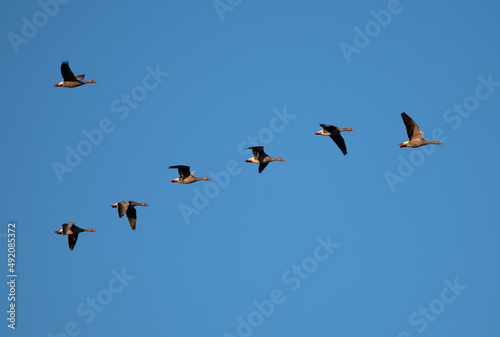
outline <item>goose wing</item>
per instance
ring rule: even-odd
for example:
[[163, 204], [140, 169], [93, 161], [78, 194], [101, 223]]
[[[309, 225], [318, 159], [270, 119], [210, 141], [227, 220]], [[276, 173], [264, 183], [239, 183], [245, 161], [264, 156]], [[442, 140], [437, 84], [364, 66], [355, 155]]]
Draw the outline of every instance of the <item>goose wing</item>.
[[266, 167], [269, 163], [270, 162], [266, 162], [264, 163], [260, 163], [259, 165], [258, 172], [261, 173]]
[[72, 250], [73, 250], [76, 244], [78, 237], [78, 233], [76, 234], [72, 234], [68, 235], [68, 241], [69, 249]]
[[251, 149], [255, 159], [261, 161], [261, 159], [267, 157], [267, 155], [264, 151], [263, 148], [265, 147], [261, 146], [253, 146], [255, 147], [250, 147], [245, 149]]
[[136, 210], [134, 206], [130, 206], [127, 210], [127, 212], [126, 212], [128, 220], [132, 230], [135, 230], [136, 228]]
[[76, 223], [74, 222], [68, 222], [70, 223], [66, 223], [62, 225], [63, 236], [64, 235], [65, 235], [71, 230], [73, 226], [78, 227], [74, 225]]
[[130, 204], [129, 201], [123, 201], [118, 203], [118, 212], [119, 218], [123, 217], [126, 214]]
[[319, 124], [322, 128], [330, 133], [337, 131], [338, 131], [336, 127], [332, 125], [328, 124]]
[[[61, 73], [63, 77], [64, 81], [75, 81], [77, 80], [74, 75], [69, 66], [68, 60], [61, 63]], [[83, 75], [78, 75], [81, 76]]]
[[168, 168], [174, 169], [178, 169], [179, 175], [179, 176], [181, 179], [182, 180], [190, 176], [191, 175], [190, 168], [189, 166], [181, 165], [177, 165], [175, 166], [171, 166]]
[[419, 128], [417, 124], [413, 121], [413, 119], [409, 117], [404, 111], [401, 115], [404, 123], [406, 127], [407, 133], [409, 140], [420, 139], [422, 139], [424, 134], [423, 133]]
[[348, 154], [347, 153], [346, 145], [344, 140], [340, 133], [340, 132], [338, 133], [330, 136], [332, 139], [336, 144], [344, 155]]
[[347, 153], [347, 151], [345, 142], [340, 132], [337, 127], [329, 124], [320, 124], [320, 126], [324, 128], [326, 131], [330, 133], [330, 137], [336, 144], [345, 156]]

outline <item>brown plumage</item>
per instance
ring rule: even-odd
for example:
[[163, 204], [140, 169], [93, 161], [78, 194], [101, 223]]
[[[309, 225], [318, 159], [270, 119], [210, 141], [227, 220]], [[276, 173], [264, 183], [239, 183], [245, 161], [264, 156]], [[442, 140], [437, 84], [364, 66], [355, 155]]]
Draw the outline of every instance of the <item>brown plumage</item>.
[[314, 133], [317, 135], [321, 135], [330, 136], [330, 137], [336, 144], [344, 155], [348, 154], [347, 153], [347, 150], [345, 142], [343, 138], [340, 133], [340, 132], [345, 131], [354, 131], [354, 129], [350, 128], [341, 128], [328, 124], [320, 124], [320, 126], [324, 129]]
[[95, 230], [91, 228], [85, 229], [83, 229], [75, 225], [74, 226], [75, 222], [70, 222], [62, 225], [62, 229], [60, 230], [56, 230], [55, 233], [57, 234], [68, 235], [68, 240], [69, 250], [73, 250], [76, 244], [78, 238], [78, 234], [82, 232], [95, 232]]
[[253, 153], [253, 157], [245, 160], [245, 162], [249, 162], [259, 164], [258, 172], [261, 173], [271, 161], [286, 161], [282, 158], [273, 158], [269, 156], [265, 153], [263, 149], [265, 147], [261, 146], [253, 146], [255, 147], [250, 147], [245, 149], [251, 149]]
[[405, 147], [412, 147], [414, 148], [430, 144], [436, 144], [441, 145], [442, 143], [438, 141], [428, 141], [423, 138], [424, 134], [419, 128], [417, 124], [404, 112], [400, 114], [406, 127], [407, 133], [409, 140], [399, 144], [400, 148]]
[[137, 222], [136, 211], [135, 206], [149, 206], [149, 204], [145, 203], [140, 203], [132, 201], [123, 201], [111, 205], [111, 207], [116, 208], [118, 208], [118, 212], [119, 218], [123, 217], [126, 213], [131, 229], [134, 230], [136, 229], [136, 220]]
[[96, 83], [96, 81], [92, 80], [92, 79], [84, 81], [83, 80], [85, 76], [84, 74], [76, 76], [75, 77], [69, 66], [68, 60], [64, 62], [62, 62], [61, 67], [61, 73], [63, 77], [63, 81], [62, 81], [58, 83], [54, 84], [54, 87], [63, 87], [72, 88], [80, 86], [87, 83]]
[[205, 180], [209, 181], [212, 180], [207, 177], [194, 177], [194, 173], [196, 173], [196, 171], [190, 171], [190, 167], [189, 166], [181, 165], [177, 165], [175, 166], [171, 166], [168, 168], [173, 169], [178, 169], [179, 177], [172, 180], [170, 181], [174, 183], [174, 182], [186, 184], [192, 183], [201, 180]]

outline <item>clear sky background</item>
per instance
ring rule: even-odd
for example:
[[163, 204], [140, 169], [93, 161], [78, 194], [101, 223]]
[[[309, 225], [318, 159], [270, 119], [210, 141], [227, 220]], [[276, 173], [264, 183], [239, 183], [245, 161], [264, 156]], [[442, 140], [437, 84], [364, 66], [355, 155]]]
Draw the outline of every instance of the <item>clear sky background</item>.
[[[40, 4], [36, 1], [4, 1], [1, 5], [2, 174], [1, 178], [0, 265], [4, 281], [0, 283], [0, 329], [2, 336], [399, 336], [491, 336], [500, 335], [500, 260], [498, 209], [499, 174], [498, 135], [500, 96], [500, 4], [496, 1], [264, 1], [209, 1], [123, 2], [94, 1]], [[16, 220], [16, 331], [7, 327], [7, 224]], [[428, 140], [441, 140], [443, 145], [400, 149], [397, 144], [408, 139], [400, 114], [404, 111], [418, 123]], [[328, 137], [314, 135], [322, 122], [356, 129], [343, 135], [349, 152], [345, 157]], [[137, 207], [138, 221], [135, 233], [109, 204], [125, 200], [148, 202], [151, 207]], [[74, 72], [98, 81], [75, 89], [52, 87], [61, 80], [60, 64], [67, 59]], [[244, 162], [252, 153], [241, 148], [262, 144], [269, 155], [284, 158], [286, 162], [273, 162], [259, 175], [257, 165]], [[189, 185], [171, 184], [178, 172], [167, 167], [183, 164], [212, 179]], [[67, 238], [53, 233], [71, 220], [83, 228], [94, 228], [96, 233], [82, 233], [73, 252], [68, 249]]]

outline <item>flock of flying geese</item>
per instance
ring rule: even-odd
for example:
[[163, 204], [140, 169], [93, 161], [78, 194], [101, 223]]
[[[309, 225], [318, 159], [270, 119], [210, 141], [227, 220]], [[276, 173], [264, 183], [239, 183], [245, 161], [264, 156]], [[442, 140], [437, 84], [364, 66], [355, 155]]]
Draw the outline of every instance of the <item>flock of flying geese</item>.
[[[430, 144], [443, 144], [438, 141], [428, 141], [423, 138], [424, 134], [417, 125], [404, 111], [401, 115], [404, 122], [409, 140], [399, 144], [400, 148], [405, 147], [412, 147], [414, 148]], [[67, 61], [61, 63], [61, 73], [64, 80], [53, 85], [59, 87], [74, 88], [89, 83], [96, 83], [93, 79], [83, 81], [85, 74], [75, 76], [71, 70]], [[319, 124], [323, 129], [315, 133], [317, 135], [329, 136], [339, 148], [344, 155], [348, 154], [345, 142], [340, 133], [344, 131], [355, 131], [351, 128], [341, 128], [328, 124]], [[132, 230], [136, 230], [136, 223], [137, 219], [135, 206], [150, 206], [146, 203], [140, 203], [132, 201], [121, 201], [110, 206], [118, 209], [118, 215], [120, 219], [126, 214]], [[273, 161], [286, 161], [282, 158], [273, 158], [266, 154], [263, 146], [255, 146], [247, 148], [251, 150], [254, 156], [244, 161], [259, 164], [258, 171], [260, 173], [264, 170], [269, 163]], [[54, 232], [57, 234], [68, 235], [68, 242], [70, 251], [74, 249], [79, 233], [84, 232], [95, 232], [93, 228], [83, 229], [75, 225], [75, 222], [70, 222], [62, 225], [62, 229]], [[194, 177], [195, 171], [190, 171], [190, 166], [181, 165], [169, 166], [169, 168], [178, 170], [179, 177], [170, 181], [184, 184], [188, 184], [202, 180], [211, 180], [207, 177]]]

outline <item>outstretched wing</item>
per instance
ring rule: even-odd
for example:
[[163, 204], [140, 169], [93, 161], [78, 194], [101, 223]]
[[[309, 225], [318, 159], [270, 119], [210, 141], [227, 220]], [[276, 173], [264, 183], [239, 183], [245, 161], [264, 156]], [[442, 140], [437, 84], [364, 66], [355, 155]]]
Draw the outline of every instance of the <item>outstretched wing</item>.
[[345, 142], [343, 138], [338, 130], [336, 134], [331, 134], [331, 138], [336, 144], [345, 156], [347, 153], [347, 151]]
[[267, 162], [259, 164], [258, 172], [261, 173], [269, 163], [270, 162]]
[[171, 166], [168, 168], [174, 169], [178, 169], [179, 175], [179, 176], [181, 179], [181, 180], [186, 178], [190, 176], [191, 172], [190, 173], [190, 168], [189, 166], [181, 165], [177, 165], [175, 166]]
[[330, 137], [336, 144], [345, 156], [347, 153], [346, 144], [337, 127], [329, 124], [321, 124], [319, 125], [325, 129], [323, 130], [325, 130], [330, 133]]
[[70, 223], [66, 223], [62, 225], [62, 229], [63, 235], [65, 235], [70, 231], [73, 226], [74, 226], [75, 222], [68, 222]]
[[82, 74], [75, 77], [75, 78], [80, 81], [82, 81], [84, 79], [85, 75], [86, 74]]
[[331, 133], [330, 137], [337, 145], [344, 155], [344, 157], [347, 153], [347, 146], [346, 148], [344, 139], [340, 133], [341, 132], [336, 129], [334, 130], [336, 131], [335, 133]]
[[118, 212], [119, 218], [123, 217], [126, 214], [129, 207], [129, 202], [127, 201], [123, 201], [118, 203]]
[[75, 81], [77, 80], [74, 75], [69, 66], [68, 60], [61, 63], [61, 73], [64, 80], [65, 81]]
[[422, 139], [424, 134], [423, 133], [419, 128], [417, 124], [413, 121], [413, 119], [409, 117], [406, 113], [402, 112], [401, 115], [404, 123], [406, 127], [407, 133], [409, 140], [416, 139]]
[[73, 250], [76, 244], [78, 238], [78, 234], [70, 234], [72, 235], [68, 235], [68, 241], [69, 249], [72, 250]]
[[255, 147], [250, 147], [245, 149], [251, 149], [255, 159], [259, 160], [259, 158], [263, 158], [267, 156], [263, 149], [265, 147], [261, 146], [253, 146]]
[[132, 230], [135, 230], [136, 228], [136, 209], [132, 206], [130, 207], [129, 207], [126, 213], [127, 215], [128, 220]]

